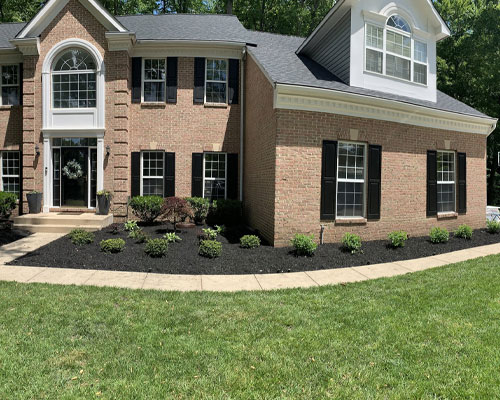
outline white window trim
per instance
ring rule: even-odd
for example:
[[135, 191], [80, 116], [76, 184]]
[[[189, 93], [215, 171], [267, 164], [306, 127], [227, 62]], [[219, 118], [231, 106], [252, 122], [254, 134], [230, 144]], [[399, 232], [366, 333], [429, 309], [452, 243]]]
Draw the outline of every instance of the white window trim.
[[6, 178], [18, 178], [20, 187], [21, 187], [22, 183], [20, 179], [21, 174], [15, 175], [4, 175], [3, 172], [3, 161], [4, 153], [17, 153], [19, 157], [18, 156], [19, 164], [19, 171], [21, 171], [22, 165], [21, 167], [22, 162], [19, 150], [0, 150], [0, 191], [4, 191], [3, 183], [3, 179]]
[[[345, 220], [354, 220], [362, 218], [366, 218], [367, 208], [367, 162], [368, 156], [367, 152], [368, 148], [367, 143], [348, 141], [338, 141], [337, 149], [336, 172], [335, 213], [335, 219], [340, 221]], [[364, 145], [364, 158], [363, 162], [364, 166], [364, 180], [356, 179], [339, 179], [338, 175], [339, 173], [339, 144], [343, 144]], [[338, 187], [340, 181], [344, 183], [363, 183], [363, 214], [360, 216], [338, 216]]]
[[[457, 175], [456, 152], [454, 151], [441, 150], [437, 150], [437, 154], [442, 153], [454, 154], [453, 155], [454, 178], [454, 180], [452, 181], [437, 181], [437, 185], [453, 185], [454, 187], [454, 204], [453, 211], [438, 212], [438, 215], [442, 215], [451, 213], [455, 213], [457, 209], [457, 181], [456, 179]], [[437, 172], [439, 169], [439, 164], [436, 167]], [[439, 163], [440, 162], [438, 160], [437, 163]]]
[[[210, 105], [210, 104], [223, 105], [228, 105], [228, 89], [229, 82], [228, 78], [229, 68], [229, 61], [228, 59], [220, 58], [206, 58], [205, 61], [205, 72], [204, 95], [204, 103]], [[207, 86], [207, 82], [214, 83], [225, 83], [226, 85], [225, 102], [220, 103], [214, 102], [207, 102], [206, 93]], [[207, 68], [209, 59], [210, 60], [215, 61], [225, 61], [226, 63], [226, 79], [225, 81], [217, 80], [208, 80], [207, 76], [208, 72], [208, 68]], [[227, 159], [226, 162], [227, 164]]]
[[225, 175], [224, 179], [225, 187], [224, 199], [227, 199], [227, 184], [228, 162], [228, 154], [224, 152], [207, 152], [203, 153], [203, 180], [202, 197], [205, 198], [205, 185], [206, 181], [211, 181], [220, 180], [223, 178], [206, 178], [205, 171], [207, 170], [205, 169], [206, 163], [206, 155], [214, 154], [221, 155], [225, 155]]
[[[20, 69], [19, 64], [14, 64], [8, 63], [10, 64], [0, 64], [0, 106], [4, 106], [3, 101], [2, 91], [3, 87], [17, 87], [18, 89], [18, 100], [17, 104], [5, 104], [5, 106], [19, 106], [21, 102], [20, 96], [21, 94], [21, 82]], [[8, 67], [11, 66], [15, 66], [17, 69], [18, 83], [16, 84], [5, 84], [5, 85], [2, 83], [1, 74], [3, 67]]]
[[[163, 57], [142, 57], [141, 78], [141, 103], [157, 104], [161, 104], [166, 103], [167, 79], [167, 73], [168, 75], [167, 66], [167, 59]], [[145, 80], [145, 60], [165, 60], [165, 80], [160, 79], [156, 80]], [[164, 88], [164, 101], [144, 101], [144, 86], [145, 82], [157, 83], [161, 83], [161, 82], [165, 83]]]
[[[144, 172], [143, 174], [144, 168], [144, 153], [163, 153], [163, 172], [165, 168], [165, 152], [160, 150], [144, 150], [140, 152], [140, 166], [141, 164], [140, 171], [140, 196], [144, 196], [143, 191], [143, 180], [146, 179], [162, 179], [162, 185], [164, 185], [164, 176], [144, 176]], [[163, 186], [163, 191], [165, 191], [165, 189]]]

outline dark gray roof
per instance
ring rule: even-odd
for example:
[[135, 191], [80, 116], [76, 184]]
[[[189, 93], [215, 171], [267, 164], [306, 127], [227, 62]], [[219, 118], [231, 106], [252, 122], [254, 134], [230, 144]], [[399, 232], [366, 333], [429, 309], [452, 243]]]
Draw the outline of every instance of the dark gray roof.
[[5, 23], [0, 25], [0, 48], [15, 48], [10, 44], [9, 40], [13, 39], [24, 27], [27, 23]]
[[384, 99], [397, 101], [429, 108], [480, 117], [488, 117], [471, 107], [439, 91], [437, 95], [437, 102], [425, 101], [347, 85], [327, 70], [307, 57], [297, 55], [296, 51], [306, 38], [273, 34], [253, 31], [249, 31], [249, 41], [256, 43], [257, 47], [250, 47], [249, 51], [257, 58], [269, 75], [272, 81], [278, 83], [323, 88]]
[[159, 40], [163, 39], [178, 40], [215, 41], [240, 42], [247, 43], [248, 33], [236, 16], [232, 15], [210, 14], [164, 14], [162, 15], [147, 15], [127, 16], [117, 17], [118, 21], [127, 29], [135, 33], [138, 40]]

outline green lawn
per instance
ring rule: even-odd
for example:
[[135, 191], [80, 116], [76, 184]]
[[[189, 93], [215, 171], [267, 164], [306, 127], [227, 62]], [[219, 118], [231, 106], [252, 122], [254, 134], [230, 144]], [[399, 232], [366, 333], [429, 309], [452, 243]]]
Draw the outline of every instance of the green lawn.
[[500, 398], [500, 256], [482, 259], [395, 278], [325, 288], [259, 293], [220, 294], [198, 293], [183, 294], [95, 288], [0, 283], [0, 399], [84, 399], [93, 398], [118, 399], [214, 399], [433, 398]]

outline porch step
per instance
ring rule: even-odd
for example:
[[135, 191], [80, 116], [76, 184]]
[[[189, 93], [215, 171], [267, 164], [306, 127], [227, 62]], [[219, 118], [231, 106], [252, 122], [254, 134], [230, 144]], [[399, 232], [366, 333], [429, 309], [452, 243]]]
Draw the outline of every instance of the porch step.
[[82, 229], [91, 232], [100, 230], [105, 227], [94, 225], [82, 225], [80, 226], [76, 225], [72, 226], [56, 225], [36, 225], [20, 224], [16, 224], [13, 226], [17, 229], [24, 230], [33, 233], [61, 233], [66, 234], [70, 232], [74, 229]]
[[79, 228], [89, 231], [96, 231], [105, 228], [113, 223], [113, 215], [104, 216], [93, 214], [84, 213], [77, 215], [58, 213], [45, 213], [43, 214], [28, 214], [14, 218], [14, 227], [32, 232], [59, 233], [68, 233], [73, 229]]

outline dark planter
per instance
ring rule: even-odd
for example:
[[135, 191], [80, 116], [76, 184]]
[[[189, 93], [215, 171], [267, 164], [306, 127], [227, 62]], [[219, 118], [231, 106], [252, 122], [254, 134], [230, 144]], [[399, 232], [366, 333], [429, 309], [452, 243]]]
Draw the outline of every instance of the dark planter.
[[31, 194], [27, 194], [27, 198], [29, 211], [29, 214], [36, 214], [41, 213], [42, 201], [42, 193], [33, 193]]
[[98, 205], [97, 211], [97, 215], [107, 215], [109, 214], [110, 206], [110, 200], [109, 196], [103, 195], [97, 195], [97, 207]]

